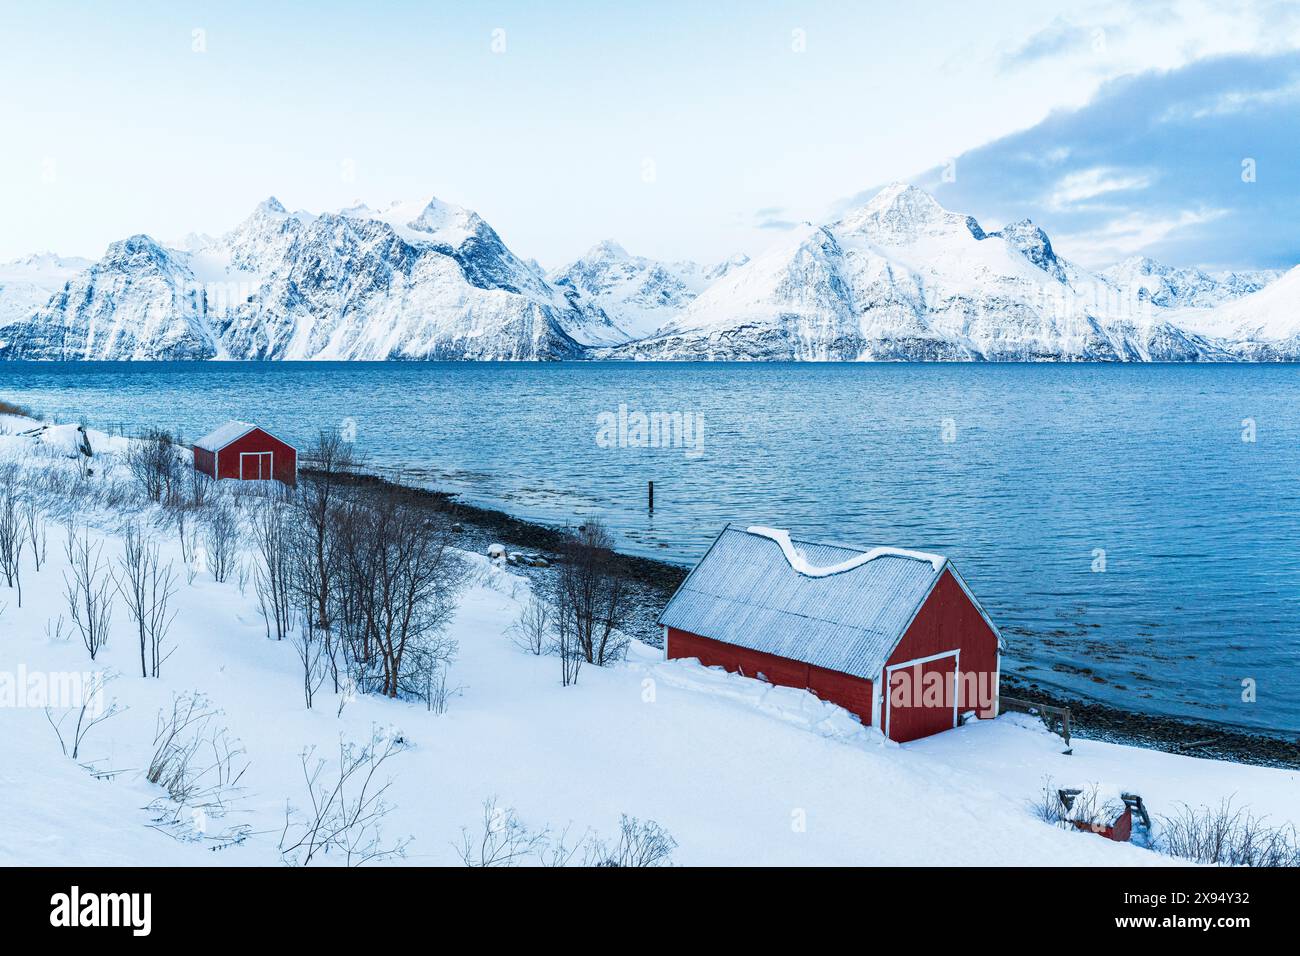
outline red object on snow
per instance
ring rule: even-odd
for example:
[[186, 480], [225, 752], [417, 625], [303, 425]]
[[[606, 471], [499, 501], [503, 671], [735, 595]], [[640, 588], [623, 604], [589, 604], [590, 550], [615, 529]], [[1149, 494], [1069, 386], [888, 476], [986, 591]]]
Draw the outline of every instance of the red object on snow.
[[295, 448], [259, 427], [245, 422], [230, 421], [196, 441], [193, 447], [195, 469], [215, 479], [250, 480], [276, 480], [290, 486], [296, 486], [297, 470], [297, 453]]
[[[663, 613], [666, 658], [691, 658], [776, 685], [803, 688], [854, 713], [864, 725], [877, 725], [889, 738], [903, 743], [953, 728], [968, 710], [990, 719], [998, 713], [1001, 637], [953, 567], [944, 557], [890, 549], [860, 551], [846, 547], [797, 542], [796, 563], [791, 565], [767, 530], [727, 528], [688, 578]], [[812, 556], [837, 564], [813, 568]]]
[[1107, 839], [1117, 842], [1129, 842], [1132, 834], [1132, 810], [1127, 807], [1111, 826], [1103, 827], [1078, 821], [1071, 821], [1075, 827], [1081, 830], [1093, 832]]

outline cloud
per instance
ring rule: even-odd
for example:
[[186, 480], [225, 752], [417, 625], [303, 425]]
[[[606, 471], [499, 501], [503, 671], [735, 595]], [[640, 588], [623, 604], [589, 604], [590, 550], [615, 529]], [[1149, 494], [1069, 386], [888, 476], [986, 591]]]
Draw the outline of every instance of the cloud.
[[1231, 213], [1224, 209], [1182, 210], [1174, 215], [1128, 213], [1109, 220], [1096, 229], [1077, 233], [1064, 233], [1057, 236], [1055, 241], [1059, 247], [1068, 248], [1072, 257], [1080, 261], [1096, 264], [1109, 264], [1144, 252], [1161, 243], [1176, 237], [1182, 231], [1221, 219]]
[[1300, 128], [1300, 51], [1267, 55], [1233, 55], [1201, 60], [1175, 70], [1139, 73], [1108, 82], [1081, 108], [1057, 111], [1033, 127], [961, 154], [955, 161], [955, 179], [938, 166], [914, 179], [950, 209], [974, 215], [988, 228], [1028, 216], [1052, 235], [1058, 253], [1091, 266], [1106, 265], [1108, 256], [1142, 253], [1174, 264], [1219, 267], [1288, 267], [1300, 262]]
[[1128, 172], [1105, 167], [1096, 167], [1069, 173], [1060, 178], [1044, 201], [1047, 207], [1053, 209], [1065, 209], [1087, 200], [1114, 193], [1146, 189], [1154, 180], [1153, 175], [1139, 172]]
[[1001, 57], [1000, 65], [1003, 70], [1011, 70], [1021, 68], [1046, 58], [1076, 51], [1088, 42], [1090, 31], [1064, 18], [1057, 17], [1046, 26], [1032, 34], [1021, 44]]

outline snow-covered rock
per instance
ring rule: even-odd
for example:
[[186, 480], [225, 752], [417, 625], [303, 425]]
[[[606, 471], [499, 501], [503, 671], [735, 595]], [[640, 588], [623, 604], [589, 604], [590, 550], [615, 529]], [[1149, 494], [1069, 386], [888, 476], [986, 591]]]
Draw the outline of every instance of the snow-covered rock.
[[1115, 285], [1058, 257], [1044, 231], [1026, 219], [989, 233], [972, 217], [948, 211], [924, 190], [895, 183], [834, 224], [801, 228], [775, 249], [731, 270], [688, 305], [682, 314], [649, 338], [599, 353], [603, 356], [654, 359], [902, 360], [1015, 360], [1185, 361], [1234, 358], [1222, 345], [1170, 323], [1165, 311], [1147, 299], [1124, 295]]
[[1132, 257], [1102, 271], [1101, 275], [1122, 289], [1132, 289], [1137, 297], [1146, 299], [1158, 306], [1170, 309], [1195, 308], [1210, 308], [1258, 291], [1278, 279], [1282, 272], [1274, 270], [1211, 273], [1197, 268], [1174, 268], [1145, 257]]
[[203, 291], [186, 262], [143, 234], [112, 243], [101, 260], [73, 277], [31, 316], [0, 328], [0, 356], [21, 359], [94, 360], [189, 359], [213, 358], [219, 353], [215, 334], [206, 320]]
[[557, 287], [575, 289], [581, 301], [591, 301], [604, 312], [623, 333], [622, 341], [644, 337], [669, 321], [697, 297], [710, 282], [724, 275], [736, 263], [746, 261], [745, 257], [736, 257], [709, 269], [689, 261], [665, 262], [630, 254], [614, 240], [606, 240], [594, 246], [581, 258], [549, 273], [549, 278]]
[[1280, 279], [1247, 296], [1227, 301], [1212, 309], [1183, 311], [1175, 314], [1177, 322], [1207, 337], [1220, 339], [1235, 356], [1250, 361], [1300, 361], [1300, 265], [1283, 275]]
[[1221, 273], [1172, 268], [1138, 257], [1096, 274], [1062, 258], [1043, 229], [1026, 219], [987, 232], [973, 217], [947, 210], [922, 189], [895, 183], [833, 224], [800, 226], [753, 260], [739, 255], [711, 267], [633, 256], [612, 240], [599, 243], [577, 261], [547, 273], [533, 260], [520, 259], [476, 212], [437, 199], [397, 202], [376, 209], [360, 202], [331, 213], [290, 212], [274, 197], [263, 201], [240, 225], [219, 238], [194, 233], [167, 247], [142, 234], [114, 243], [98, 263], [41, 255], [0, 266], [0, 359], [497, 359], [610, 358], [714, 360], [1177, 361], [1290, 360], [1300, 355], [1292, 286], [1268, 271]]
[[527, 360], [581, 356], [584, 343], [627, 340], [598, 308], [553, 285], [507, 248], [495, 231], [474, 212], [436, 200], [388, 205], [376, 211], [360, 205], [330, 214], [291, 213], [273, 197], [261, 203], [245, 221], [222, 238], [189, 237], [183, 249], [169, 250], [144, 234], [113, 244], [104, 258], [65, 283], [40, 309], [16, 308], [0, 329], [0, 357], [36, 359], [148, 359], [225, 357], [241, 359], [486, 359]]

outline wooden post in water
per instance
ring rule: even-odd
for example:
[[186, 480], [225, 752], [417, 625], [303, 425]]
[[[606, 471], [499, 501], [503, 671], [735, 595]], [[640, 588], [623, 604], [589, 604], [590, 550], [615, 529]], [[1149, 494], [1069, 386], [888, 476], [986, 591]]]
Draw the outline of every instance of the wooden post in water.
[[648, 481], [648, 510], [653, 512], [654, 508], [654, 481]]

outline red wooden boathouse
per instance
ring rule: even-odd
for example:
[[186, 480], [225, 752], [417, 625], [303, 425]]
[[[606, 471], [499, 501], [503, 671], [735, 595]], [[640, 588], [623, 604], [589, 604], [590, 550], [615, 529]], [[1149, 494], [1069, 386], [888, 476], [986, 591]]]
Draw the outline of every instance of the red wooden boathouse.
[[277, 480], [289, 486], [296, 486], [297, 468], [297, 453], [295, 448], [261, 428], [246, 422], [229, 421], [196, 441], [193, 446], [194, 466], [198, 471], [218, 479], [251, 480]]
[[889, 548], [863, 549], [791, 539], [785, 531], [756, 527], [745, 530], [727, 526], [680, 587], [661, 615], [667, 658], [689, 658], [777, 685], [803, 688], [856, 714], [863, 724], [877, 726], [889, 737], [902, 743], [952, 728], [971, 710], [982, 718], [997, 716], [1002, 637], [951, 563], [939, 555]]

